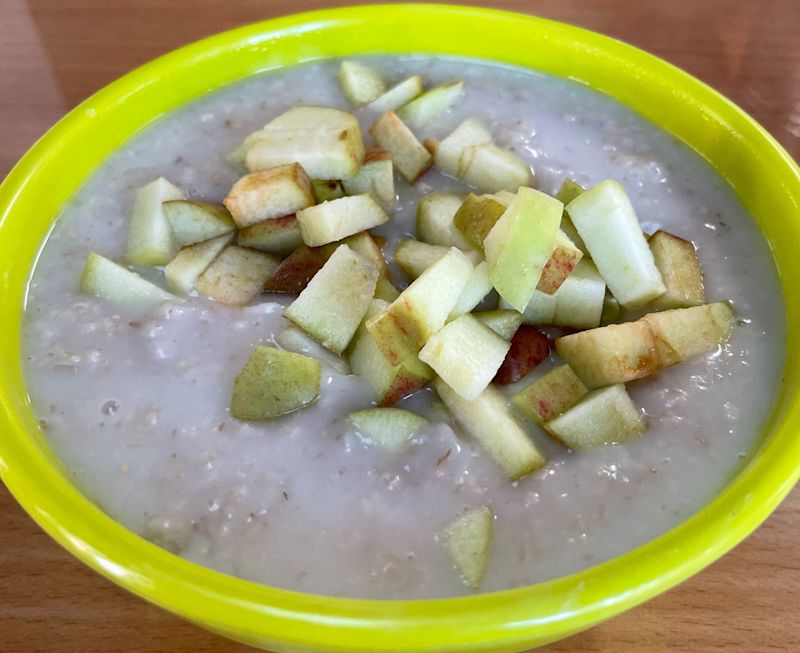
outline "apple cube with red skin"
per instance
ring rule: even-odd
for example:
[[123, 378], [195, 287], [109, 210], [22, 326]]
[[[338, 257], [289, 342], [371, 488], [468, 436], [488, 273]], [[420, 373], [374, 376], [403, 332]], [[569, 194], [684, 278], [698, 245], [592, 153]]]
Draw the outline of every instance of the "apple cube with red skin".
[[521, 325], [511, 339], [509, 349], [502, 364], [494, 377], [493, 382], [498, 385], [508, 385], [521, 379], [542, 362], [549, 357], [550, 349], [549, 341], [546, 335], [530, 325]]
[[318, 248], [310, 248], [305, 245], [301, 245], [278, 265], [266, 283], [264, 288], [266, 292], [299, 294], [313, 277], [325, 265], [326, 258]]
[[558, 290], [583, 257], [583, 253], [567, 236], [560, 228], [556, 235], [554, 248], [545, 264], [535, 290], [548, 294], [552, 294]]
[[513, 397], [512, 402], [526, 415], [541, 424], [550, 421], [568, 409], [580, 400], [589, 391], [569, 365], [565, 364], [552, 369], [532, 383], [519, 393]]

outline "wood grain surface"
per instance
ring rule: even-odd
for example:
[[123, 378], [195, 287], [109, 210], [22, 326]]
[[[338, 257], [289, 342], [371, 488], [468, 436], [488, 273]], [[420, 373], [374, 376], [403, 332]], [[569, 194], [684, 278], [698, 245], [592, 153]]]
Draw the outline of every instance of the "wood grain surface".
[[[0, 176], [4, 176], [19, 156], [51, 124], [90, 93], [151, 58], [192, 40], [247, 22], [336, 3], [278, 0], [0, 0]], [[682, 67], [732, 98], [765, 125], [796, 159], [800, 153], [800, 2], [796, 0], [544, 0], [538, 1], [509, 0], [483, 3], [574, 23], [629, 41]], [[734, 653], [800, 650], [800, 627], [795, 611], [800, 602], [800, 491], [796, 490], [759, 530], [729, 555], [681, 586], [632, 611], [591, 630], [543, 649], [549, 651], [724, 651]], [[209, 634], [124, 592], [81, 565], [40, 531], [0, 484], [0, 652], [169, 652], [224, 653], [252, 650]]]

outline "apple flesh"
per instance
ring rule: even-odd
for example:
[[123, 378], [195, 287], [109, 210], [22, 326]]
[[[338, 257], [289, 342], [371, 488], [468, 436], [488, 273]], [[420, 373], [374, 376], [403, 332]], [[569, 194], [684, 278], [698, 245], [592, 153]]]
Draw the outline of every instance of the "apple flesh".
[[369, 104], [369, 108], [377, 113], [383, 113], [387, 111], [395, 111], [412, 100], [420, 95], [423, 91], [423, 81], [421, 75], [413, 75], [389, 89], [379, 97]]
[[501, 365], [493, 378], [493, 383], [500, 385], [507, 385], [519, 381], [538, 365], [549, 357], [550, 351], [549, 341], [546, 335], [530, 325], [521, 325], [511, 339], [510, 346]]
[[162, 209], [176, 244], [181, 247], [209, 240], [223, 235], [232, 233], [237, 229], [229, 213], [224, 207], [205, 202], [194, 200], [170, 200], [162, 203]]
[[390, 153], [382, 150], [374, 149], [368, 149], [365, 155], [364, 164], [356, 176], [348, 180], [343, 180], [343, 187], [348, 195], [356, 195], [366, 193], [370, 194], [382, 207], [385, 211], [390, 212], [394, 207], [396, 200], [393, 165]]
[[203, 274], [222, 251], [231, 241], [233, 237], [233, 233], [228, 233], [209, 240], [182, 248], [173, 260], [165, 266], [164, 271], [165, 280], [168, 288], [173, 292], [180, 294], [187, 295], [192, 292], [199, 277]]
[[452, 320], [461, 315], [466, 314], [473, 310], [491, 292], [493, 287], [489, 275], [489, 268], [486, 262], [481, 260], [474, 266], [473, 271], [460, 295], [456, 304], [449, 316], [448, 319]]
[[320, 251], [327, 260], [340, 245], [345, 244], [352, 250], [372, 263], [386, 279], [390, 279], [390, 272], [388, 266], [381, 250], [375, 238], [368, 231], [363, 231], [331, 244], [321, 247]]
[[376, 284], [376, 288], [374, 298], [388, 302], [392, 302], [398, 297], [400, 293], [386, 277], [380, 276]]
[[453, 224], [473, 246], [483, 250], [483, 241], [505, 211], [507, 207], [491, 195], [477, 196], [470, 192], [453, 217]]
[[466, 168], [462, 165], [462, 159], [468, 148], [491, 143], [492, 135], [484, 125], [475, 119], [466, 119], [453, 132], [439, 143], [431, 141], [429, 149], [433, 150], [435, 166], [443, 173], [456, 178], [460, 178]]
[[453, 81], [433, 88], [403, 106], [397, 110], [398, 117], [413, 130], [422, 129], [454, 105], [463, 92], [463, 81]]
[[278, 259], [265, 253], [229, 244], [213, 261], [205, 271], [197, 280], [195, 286], [198, 292], [220, 303], [235, 306], [245, 305], [262, 293], [266, 282], [274, 272], [279, 263]]
[[483, 506], [466, 513], [450, 523], [442, 533], [441, 540], [466, 584], [471, 590], [479, 590], [490, 558], [494, 525], [494, 514], [488, 506]]
[[270, 419], [295, 411], [313, 402], [318, 397], [321, 377], [321, 367], [319, 362], [306, 356], [265, 346], [258, 346], [253, 351], [245, 366], [234, 381], [230, 410], [232, 417], [242, 420], [257, 421]]
[[347, 361], [324, 347], [298, 327], [290, 325], [283, 328], [275, 337], [276, 342], [282, 349], [307, 356], [318, 360], [325, 366], [341, 375], [351, 375], [350, 367]]
[[347, 237], [387, 222], [389, 218], [379, 204], [368, 193], [329, 201], [298, 211], [296, 215], [304, 243], [310, 247], [323, 245], [341, 240]]
[[387, 111], [370, 127], [369, 132], [378, 148], [390, 152], [394, 165], [403, 177], [410, 183], [414, 183], [432, 166], [432, 157], [404, 122], [392, 111]]
[[392, 453], [398, 453], [406, 448], [413, 437], [430, 424], [427, 419], [408, 410], [388, 407], [379, 407], [352, 412], [346, 416], [348, 420], [363, 438]]
[[385, 92], [385, 84], [377, 71], [363, 64], [351, 61], [343, 61], [340, 66], [338, 80], [343, 93], [352, 104], [357, 105], [365, 104], [374, 101]]
[[303, 244], [298, 221], [295, 215], [287, 215], [251, 225], [239, 231], [237, 238], [237, 244], [241, 246], [259, 250], [276, 256], [283, 257], [290, 254]]
[[473, 313], [474, 317], [479, 320], [506, 340], [511, 340], [522, 322], [523, 315], [514, 310], [502, 309], [491, 310]]
[[560, 228], [556, 234], [554, 248], [545, 264], [535, 290], [549, 294], [555, 293], [573, 271], [583, 256], [583, 253], [567, 236]]
[[574, 181], [570, 179], [565, 179], [556, 195], [556, 199], [560, 201], [565, 205], [565, 209], [562, 218], [561, 229], [565, 234], [583, 254], [589, 253], [584, 243], [573, 223], [566, 209], [567, 205], [574, 199], [585, 192], [585, 188]]
[[532, 179], [531, 170], [528, 164], [512, 152], [503, 149], [492, 143], [485, 143], [468, 147], [462, 156], [461, 166], [463, 170], [459, 178], [467, 184], [473, 186], [486, 193], [495, 193], [502, 190], [516, 192], [519, 187], [529, 185]]
[[317, 204], [334, 199], [337, 199], [345, 195], [343, 187], [341, 182], [336, 180], [313, 180], [312, 183]]
[[310, 248], [302, 244], [278, 265], [264, 285], [264, 291], [269, 292], [299, 294], [314, 276], [325, 264], [326, 258], [318, 248]]
[[454, 217], [463, 202], [463, 196], [447, 193], [431, 193], [420, 198], [417, 209], [416, 235], [420, 240], [433, 245], [448, 247], [454, 247], [466, 251], [473, 249], [473, 246], [454, 225]]
[[[409, 239], [405, 239], [400, 241], [395, 251], [395, 260], [400, 267], [411, 279], [415, 279], [431, 266], [450, 252], [450, 247], [431, 245], [427, 243]], [[479, 252], [473, 251], [463, 253], [474, 265], [481, 261]]]
[[550, 370], [512, 398], [512, 402], [521, 412], [541, 425], [553, 419], [577, 403], [589, 391], [569, 365], [564, 364]]
[[177, 253], [179, 246], [173, 237], [163, 209], [163, 202], [185, 199], [182, 191], [165, 179], [159, 178], [136, 191], [130, 218], [125, 256], [126, 262], [132, 265], [159, 266], [167, 264]]
[[124, 267], [94, 252], [88, 256], [80, 281], [80, 291], [86, 294], [93, 295], [121, 308], [135, 309], [145, 311], [158, 304], [170, 301], [176, 301], [176, 297]]
[[711, 304], [647, 314], [640, 320], [648, 324], [658, 343], [663, 366], [685, 361], [700, 355], [712, 352], [726, 343], [732, 334], [735, 322], [735, 314], [730, 304], [726, 302], [717, 302]]
[[652, 302], [650, 307], [656, 310], [682, 308], [700, 305], [705, 302], [705, 296], [702, 271], [694, 244], [662, 230], [653, 234], [648, 241], [654, 260], [664, 282], [666, 291]]

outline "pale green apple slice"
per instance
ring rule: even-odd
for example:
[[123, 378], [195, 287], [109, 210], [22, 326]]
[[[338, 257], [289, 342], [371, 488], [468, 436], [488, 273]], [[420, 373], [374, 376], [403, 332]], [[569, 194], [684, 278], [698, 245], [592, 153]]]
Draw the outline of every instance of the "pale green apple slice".
[[387, 111], [379, 117], [370, 128], [369, 132], [376, 146], [391, 153], [393, 164], [404, 178], [412, 184], [428, 170], [432, 164], [432, 158], [430, 154], [404, 122], [392, 111]]
[[475, 119], [466, 119], [452, 133], [440, 142], [431, 145], [434, 152], [434, 162], [437, 168], [442, 172], [453, 177], [460, 178], [464, 170], [462, 166], [462, 157], [468, 148], [491, 143], [492, 135], [485, 126]]
[[284, 316], [296, 324], [324, 346], [340, 355], [350, 342], [369, 306], [374, 294], [379, 271], [372, 263], [353, 251], [346, 245], [341, 245], [331, 256], [295, 300], [284, 312]]
[[379, 347], [395, 366], [406, 359], [415, 357], [430, 336], [440, 329], [455, 306], [473, 271], [473, 266], [466, 254], [452, 247], [449, 252], [426, 270], [402, 292], [398, 298], [382, 313], [370, 319], [366, 325]]
[[463, 170], [459, 178], [469, 185], [473, 186], [486, 193], [494, 193], [503, 190], [515, 193], [519, 187], [529, 185], [532, 178], [530, 166], [514, 153], [503, 149], [492, 143], [487, 143], [467, 148], [462, 157], [461, 166]]
[[343, 181], [343, 187], [348, 195], [369, 194], [388, 212], [392, 210], [396, 201], [396, 195], [394, 183], [394, 174], [391, 153], [376, 149], [369, 149], [366, 153], [363, 166], [355, 177]]
[[426, 126], [454, 105], [463, 92], [463, 81], [459, 80], [440, 85], [430, 89], [398, 110], [397, 114], [412, 130], [419, 130]]
[[703, 277], [700, 264], [694, 244], [664, 231], [659, 230], [650, 237], [648, 244], [667, 291], [651, 302], [650, 308], [657, 310], [691, 307], [703, 304], [705, 300]]
[[460, 295], [456, 305], [451, 312], [448, 319], [454, 319], [459, 316], [470, 312], [491, 292], [493, 287], [489, 275], [489, 271], [488, 264], [484, 261], [480, 261], [474, 266], [473, 271]]
[[583, 256], [583, 252], [569, 239], [561, 228], [556, 233], [554, 247], [542, 271], [536, 290], [550, 294], [558, 290], [563, 283], [573, 271]]
[[514, 199], [486, 237], [484, 241], [484, 248], [492, 282], [499, 295], [521, 312], [525, 309], [537, 285], [544, 266], [552, 252], [563, 208], [560, 202], [541, 192], [524, 187], [519, 189]]
[[310, 247], [319, 246], [334, 242], [387, 222], [389, 218], [379, 204], [368, 193], [329, 201], [298, 211], [296, 215], [298, 220], [303, 240]]
[[448, 525], [441, 535], [442, 542], [460, 573], [465, 583], [473, 590], [479, 589], [486, 571], [491, 553], [494, 524], [494, 514], [488, 506], [482, 506], [461, 516]]
[[198, 279], [206, 270], [233, 238], [233, 233], [227, 233], [199, 243], [182, 248], [173, 260], [164, 267], [165, 280], [168, 288], [172, 291], [186, 296], [192, 292]]
[[532, 383], [512, 398], [512, 402], [527, 416], [541, 424], [550, 421], [577, 403], [588, 391], [586, 387], [569, 365], [565, 364], [552, 369]]
[[666, 291], [663, 281], [626, 192], [620, 184], [612, 180], [607, 180], [578, 196], [567, 207], [567, 211], [584, 242], [590, 255], [607, 284], [609, 289], [624, 307], [630, 309], [640, 308]]
[[232, 245], [229, 245], [216, 257], [206, 270], [197, 280], [195, 286], [199, 293], [224, 304], [236, 306], [245, 305], [262, 293], [266, 282], [273, 274], [280, 262], [277, 258], [262, 252]]
[[572, 450], [577, 451], [613, 444], [620, 444], [631, 440], [641, 434], [646, 428], [642, 415], [633, 403], [622, 384], [617, 384], [588, 393], [576, 404], [558, 417], [544, 424], [544, 429], [553, 437]]
[[429, 365], [454, 391], [467, 400], [475, 399], [488, 386], [500, 367], [510, 347], [510, 343], [470, 315], [462, 315], [446, 325], [430, 337], [419, 353], [420, 360]]
[[324, 246], [319, 250], [326, 259], [342, 244], [348, 245], [352, 250], [374, 264], [378, 269], [383, 277], [390, 279], [390, 272], [388, 266], [381, 250], [373, 237], [367, 231], [363, 231], [338, 241]]
[[399, 452], [406, 448], [410, 440], [431, 423], [425, 418], [408, 410], [386, 407], [379, 407], [352, 412], [346, 416], [362, 437], [390, 452], [395, 453]]
[[374, 298], [388, 302], [392, 302], [398, 297], [400, 293], [386, 277], [380, 276], [376, 284], [376, 288]]
[[184, 195], [179, 189], [164, 178], [159, 178], [136, 191], [130, 218], [125, 256], [126, 262], [132, 265], [158, 266], [167, 264], [175, 255], [180, 247], [173, 237], [163, 209], [163, 202], [184, 199]]
[[170, 301], [177, 301], [176, 297], [124, 267], [98, 254], [93, 252], [88, 257], [82, 273], [79, 286], [82, 293], [93, 295], [121, 308], [132, 308], [138, 310], [146, 310], [158, 304]]
[[476, 312], [472, 315], [496, 333], [505, 339], [510, 341], [520, 326], [523, 318], [522, 314], [512, 309], [497, 309], [488, 311]]
[[344, 190], [341, 182], [336, 180], [313, 180], [312, 184], [317, 203], [322, 203], [330, 200], [337, 199], [344, 196]]
[[733, 309], [728, 302], [717, 302], [711, 304], [671, 310], [645, 315], [640, 321], [646, 323], [650, 328], [658, 344], [661, 362], [663, 366], [685, 361], [705, 353], [710, 353], [727, 342], [734, 328], [735, 316]]
[[512, 416], [505, 397], [490, 384], [476, 399], [470, 400], [464, 399], [441, 379], [436, 378], [433, 383], [435, 389], [450, 412], [463, 429], [479, 443], [502, 469], [510, 480], [515, 481], [546, 464], [546, 458], [517, 421]]
[[365, 104], [374, 101], [385, 92], [385, 85], [379, 73], [374, 69], [360, 63], [351, 61], [343, 61], [340, 66], [338, 80], [343, 93], [352, 104], [357, 105]]
[[239, 179], [233, 186], [224, 201], [225, 206], [238, 226], [242, 228], [271, 219], [289, 215], [307, 207], [314, 205], [316, 200], [311, 182], [303, 168], [298, 163], [283, 165], [253, 173]]
[[237, 229], [229, 213], [224, 207], [205, 202], [194, 200], [171, 200], [163, 203], [162, 210], [171, 230], [174, 239], [178, 246], [183, 247], [215, 238], [222, 235], [232, 233]]
[[567, 236], [584, 254], [588, 254], [585, 244], [579, 234], [567, 212], [566, 207], [571, 201], [586, 191], [581, 185], [570, 179], [565, 179], [556, 195], [556, 199], [560, 201], [565, 205], [565, 209], [562, 218], [561, 228]]
[[239, 231], [237, 238], [237, 244], [241, 246], [259, 250], [273, 255], [282, 257], [287, 256], [303, 244], [300, 232], [299, 224], [295, 215], [282, 216], [249, 226]]
[[456, 247], [466, 252], [474, 247], [454, 225], [454, 217], [464, 200], [463, 196], [447, 193], [430, 193], [419, 199], [417, 211], [416, 235], [420, 240], [433, 245], [448, 247]]
[[453, 218], [453, 224], [473, 246], [483, 250], [483, 241], [502, 215], [507, 210], [507, 205], [499, 201], [492, 195], [477, 196], [470, 192], [461, 205]]
[[378, 113], [383, 113], [387, 111], [395, 111], [415, 98], [423, 92], [423, 81], [421, 75], [413, 75], [397, 84], [388, 90], [375, 100], [369, 104], [369, 108]]
[[293, 163], [299, 163], [310, 177], [317, 180], [338, 180], [351, 178], [356, 175], [363, 161], [365, 150], [359, 122], [352, 113], [328, 107], [298, 106], [290, 109], [268, 123], [253, 140], [246, 154], [246, 165], [253, 172]]
[[325, 366], [342, 375], [347, 375], [351, 373], [349, 364], [346, 360], [327, 349], [305, 333], [302, 329], [290, 325], [282, 329], [275, 337], [276, 342], [285, 350], [311, 357], [318, 360]]
[[233, 417], [242, 420], [260, 421], [274, 418], [297, 410], [311, 403], [318, 397], [321, 377], [321, 367], [319, 361], [306, 356], [266, 346], [258, 346], [253, 351], [245, 366], [234, 381], [230, 411]]
[[[424, 242], [408, 239], [404, 239], [399, 242], [395, 252], [395, 260], [400, 267], [411, 279], [415, 279], [440, 259], [449, 253], [450, 247], [431, 245]], [[481, 261], [480, 254], [476, 251], [472, 250], [464, 254], [474, 266]]]

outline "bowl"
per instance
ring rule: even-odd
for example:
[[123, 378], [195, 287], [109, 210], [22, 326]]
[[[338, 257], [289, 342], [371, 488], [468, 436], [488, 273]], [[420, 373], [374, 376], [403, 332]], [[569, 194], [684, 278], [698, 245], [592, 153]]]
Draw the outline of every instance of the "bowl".
[[74, 487], [42, 437], [26, 393], [21, 364], [21, 321], [28, 279], [42, 243], [61, 207], [100, 163], [131, 136], [166, 113], [220, 86], [261, 72], [321, 58], [368, 53], [426, 53], [487, 59], [531, 68], [570, 79], [616, 98], [697, 151], [729, 182], [768, 239], [785, 294], [788, 334], [800, 330], [800, 261], [794, 244], [800, 241], [800, 221], [792, 219], [800, 206], [800, 169], [768, 133], [731, 102], [679, 69], [623, 43], [574, 27], [542, 19], [494, 10], [435, 5], [397, 5], [342, 8], [290, 16], [236, 29], [179, 49], [126, 75], [76, 107], [33, 146], [0, 186], [0, 250], [4, 254], [0, 282], [0, 356], [4, 362], [0, 374], [0, 476], [20, 503], [47, 532], [79, 559], [126, 589], [205, 628], [252, 645], [278, 651], [517, 651], [576, 633], [667, 590], [718, 558], [755, 529], [787, 494], [800, 475], [800, 352], [796, 339], [788, 341], [783, 382], [759, 444], [743, 468], [710, 504], [670, 532], [620, 557], [579, 573], [525, 588], [453, 599], [414, 601], [367, 601], [302, 594], [246, 582], [190, 563], [142, 539], [108, 517]]

